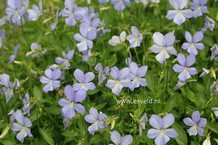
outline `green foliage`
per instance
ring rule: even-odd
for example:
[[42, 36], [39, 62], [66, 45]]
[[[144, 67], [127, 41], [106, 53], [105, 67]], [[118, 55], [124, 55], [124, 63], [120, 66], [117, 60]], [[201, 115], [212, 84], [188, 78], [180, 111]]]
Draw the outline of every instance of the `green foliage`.
[[[216, 26], [213, 32], [209, 31], [206, 32], [202, 41], [206, 47], [196, 56], [196, 62], [193, 66], [197, 68], [198, 74], [189, 79], [184, 86], [178, 89], [174, 89], [178, 81], [178, 73], [175, 73], [172, 68], [177, 62], [176, 57], [171, 55], [165, 64], [160, 64], [155, 60], [155, 55], [150, 49], [154, 42], [152, 38], [153, 32], [160, 32], [164, 34], [174, 31], [176, 38], [174, 46], [178, 53], [189, 54], [184, 50], [180, 48], [185, 41], [185, 31], [195, 32], [201, 30], [204, 24], [206, 14], [218, 23], [218, 3], [213, 0], [208, 1], [207, 5], [209, 12], [201, 17], [188, 19], [180, 28], [171, 20], [165, 18], [167, 11], [173, 9], [168, 2], [168, 0], [160, 0], [160, 4], [153, 4], [149, 3], [145, 9], [142, 3], [137, 4], [132, 0], [132, 5], [121, 12], [117, 12], [111, 3], [101, 5], [95, 0], [88, 0], [92, 3], [87, 4], [87, 0], [77, 0], [77, 6], [92, 6], [99, 15], [99, 18], [106, 24], [105, 29], [110, 29], [111, 33], [106, 33], [98, 39], [94, 40], [92, 54], [86, 62], [82, 61], [82, 55], [76, 47], [77, 41], [74, 40], [73, 35], [79, 32], [79, 22], [74, 27], [68, 27], [65, 23], [65, 19], [60, 16], [58, 24], [54, 31], [50, 31], [50, 25], [55, 21], [55, 13], [57, 9], [62, 10], [64, 7], [64, 1], [56, 0], [49, 1], [43, 0], [43, 14], [39, 17], [38, 21], [32, 22], [26, 20], [24, 25], [18, 26], [8, 21], [1, 27], [5, 32], [6, 36], [3, 40], [3, 46], [0, 50], [0, 74], [8, 74], [12, 83], [16, 78], [20, 80], [21, 84], [20, 88], [14, 91], [14, 97], [7, 103], [4, 95], [0, 94], [0, 144], [7, 145], [17, 145], [21, 144], [16, 138], [17, 132], [12, 132], [9, 112], [13, 109], [15, 111], [22, 108], [22, 100], [27, 92], [30, 94], [30, 101], [33, 106], [28, 117], [33, 124], [31, 128], [32, 138], [26, 137], [22, 144], [27, 145], [75, 145], [107, 145], [111, 143], [110, 135], [113, 130], [119, 131], [122, 135], [131, 134], [133, 137], [133, 145], [151, 145], [155, 144], [153, 139], [149, 139], [146, 135], [151, 126], [146, 121], [146, 128], [143, 132], [142, 136], [139, 135], [139, 124], [141, 117], [146, 112], [149, 119], [153, 113], [162, 117], [171, 112], [175, 117], [175, 123], [169, 128], [173, 128], [179, 133], [178, 137], [170, 140], [169, 145], [200, 145], [210, 133], [212, 144], [214, 145], [218, 144], [218, 128], [217, 120], [211, 109], [213, 107], [218, 107], [218, 96], [210, 93], [210, 87], [216, 79], [218, 63], [210, 60], [211, 52], [210, 50], [213, 45], [218, 42], [218, 27]], [[136, 88], [133, 93], [128, 88], [124, 88], [119, 96], [115, 96], [110, 89], [105, 86], [106, 80], [98, 86], [98, 72], [94, 69], [97, 63], [101, 62], [105, 66], [111, 67], [116, 66], [120, 69], [126, 67], [125, 59], [130, 55], [132, 55], [132, 61], [136, 62], [139, 66], [148, 65], [148, 70], [144, 78], [147, 80], [147, 87]], [[61, 106], [58, 105], [58, 100], [65, 98], [63, 90], [66, 85], [71, 85], [77, 81], [72, 74], [78, 68], [86, 72], [95, 72], [95, 77], [94, 82], [96, 89], [88, 92], [85, 100], [80, 103], [87, 109], [85, 113], [80, 115], [76, 113], [76, 116], [69, 120], [69, 125], [65, 128], [61, 111]], [[44, 75], [44, 71], [55, 62], [55, 57], [62, 57], [62, 51], [67, 52], [74, 49], [75, 53], [70, 63], [70, 68], [63, 73], [64, 78], [61, 82], [61, 87], [49, 93], [44, 93], [42, 89], [44, 85], [40, 82], [40, 77]], [[130, 35], [131, 26], [136, 26], [143, 35], [143, 40], [140, 47], [138, 47], [134, 50], [129, 48], [129, 42], [124, 43], [115, 47], [110, 46], [108, 42], [114, 35], [118, 35], [123, 31]], [[190, 117], [192, 112], [197, 110], [201, 112], [202, 117], [207, 118], [208, 123], [205, 129], [204, 136], [189, 136], [187, 132], [188, 127], [184, 125], [183, 118]], [[91, 124], [84, 121], [84, 116], [88, 114], [91, 107], [95, 107], [98, 111], [107, 114], [106, 129], [96, 131], [93, 136], [88, 132], [88, 128]], [[45, 54], [35, 58], [25, 55], [30, 53], [30, 46], [34, 42], [40, 43], [43, 50], [48, 50]], [[15, 60], [12, 64], [8, 64], [10, 56], [13, 54], [13, 49], [17, 44], [21, 44]], [[4, 16], [7, 5], [6, 0], [0, 2], [0, 17]], [[204, 77], [199, 77], [203, 67], [212, 71]], [[33, 0], [30, 4], [37, 4], [39, 0]], [[138, 100], [138, 103], [127, 102], [129, 101]], [[118, 102], [121, 100], [126, 100], [126, 102]]]

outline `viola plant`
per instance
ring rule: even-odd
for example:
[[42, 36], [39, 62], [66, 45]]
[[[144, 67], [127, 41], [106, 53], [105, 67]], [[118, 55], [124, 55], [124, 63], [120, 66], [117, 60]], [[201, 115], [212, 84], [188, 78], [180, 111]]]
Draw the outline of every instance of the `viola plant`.
[[218, 72], [218, 29], [217, 25], [218, 19], [218, 0], [72, 0], [56, 0], [52, 1], [40, 0], [0, 0], [0, 144], [5, 145], [69, 145], [148, 145], [218, 145], [218, 82], [217, 78]]

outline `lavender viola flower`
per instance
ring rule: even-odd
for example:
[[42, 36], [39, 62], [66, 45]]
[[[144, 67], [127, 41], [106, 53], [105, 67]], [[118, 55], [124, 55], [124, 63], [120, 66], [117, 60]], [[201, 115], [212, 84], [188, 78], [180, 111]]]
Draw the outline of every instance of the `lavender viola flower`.
[[141, 137], [142, 135], [142, 130], [145, 130], [145, 123], [148, 122], [147, 114], [145, 113], [144, 113], [139, 122], [139, 133]]
[[6, 98], [6, 103], [8, 103], [11, 98], [14, 97], [14, 89], [18, 89], [20, 85], [19, 81], [16, 79], [15, 80], [13, 84], [10, 82], [10, 76], [6, 74], [2, 74], [1, 76], [0, 74], [0, 85], [3, 85], [2, 89], [0, 90], [0, 94], [4, 95]]
[[50, 30], [53, 31], [56, 27], [58, 23], [59, 14], [59, 10], [57, 10], [56, 13], [55, 21], [50, 25]]
[[202, 67], [203, 72], [201, 73], [199, 77], [202, 77], [209, 74], [210, 72], [210, 70], [203, 68]]
[[213, 44], [215, 45], [211, 48], [211, 62], [213, 60], [218, 61], [218, 48], [217, 44]]
[[97, 30], [96, 32], [94, 31], [89, 31], [86, 25], [80, 25], [80, 32], [81, 34], [78, 33], [74, 35], [74, 39], [79, 42], [81, 43], [76, 44], [77, 47], [80, 52], [83, 52], [93, 48], [93, 43], [92, 39], [93, 41], [96, 37]]
[[214, 81], [212, 85], [210, 87], [210, 91], [212, 95], [214, 95], [218, 94], [218, 85], [216, 81]]
[[175, 23], [179, 26], [181, 26], [183, 22], [184, 23], [185, 22], [187, 18], [191, 18], [193, 15], [192, 10], [188, 9], [183, 10], [186, 6], [188, 2], [188, 0], [169, 0], [169, 2], [171, 5], [175, 10], [169, 10], [166, 16], [166, 18], [170, 20], [173, 19], [174, 23]]
[[61, 74], [62, 74], [61, 70], [57, 68], [58, 69], [53, 69], [53, 70], [50, 68], [49, 68], [45, 70], [45, 73], [46, 77], [44, 76], [41, 77], [40, 80], [43, 84], [47, 84], [43, 87], [43, 91], [46, 93], [50, 92], [48, 91], [52, 91], [56, 88], [59, 88], [60, 86], [61, 85], [59, 80], [56, 79], [60, 78]]
[[[129, 145], [133, 142], [133, 138], [132, 135], [126, 135], [122, 137], [118, 131], [114, 130], [111, 134], [110, 138], [112, 142], [116, 145]], [[110, 144], [108, 145], [112, 145], [114, 144]]]
[[88, 90], [94, 90], [96, 88], [93, 82], [91, 82], [95, 77], [94, 73], [93, 72], [89, 72], [85, 74], [80, 69], [76, 69], [74, 72], [74, 76], [79, 83], [76, 83], [72, 86], [74, 86], [74, 90], [81, 90], [83, 89], [87, 91]]
[[129, 0], [111, 0], [111, 2], [114, 6], [114, 8], [118, 11], [123, 11], [124, 10], [126, 6], [130, 6], [131, 5], [131, 1]]
[[4, 31], [2, 30], [0, 30], [0, 49], [2, 46], [2, 41], [5, 36]]
[[119, 96], [120, 93], [123, 87], [129, 87], [131, 85], [131, 81], [129, 79], [130, 72], [129, 68], [124, 68], [120, 70], [115, 66], [111, 69], [110, 74], [110, 75], [113, 79], [114, 80], [109, 79], [106, 84], [107, 87], [110, 88], [115, 95]]
[[92, 125], [88, 127], [89, 134], [90, 132], [93, 136], [94, 134], [94, 132], [100, 128], [100, 129], [104, 129], [105, 127], [105, 126], [104, 122], [107, 116], [105, 115], [107, 114], [102, 113], [98, 113], [98, 112], [95, 108], [91, 107], [93, 108], [90, 108], [89, 113], [91, 114], [89, 114], [84, 117], [85, 121], [92, 124]]
[[25, 13], [25, 11], [22, 0], [9, 0], [7, 1], [8, 7], [6, 8], [6, 12], [8, 19], [11, 19], [14, 24], [21, 25], [22, 21], [22, 17]]
[[39, 55], [44, 55], [47, 51], [48, 50], [43, 50], [41, 49], [41, 45], [35, 42], [33, 42], [30, 47], [31, 49], [31, 51], [26, 53], [26, 56], [31, 56], [33, 58], [41, 56]]
[[57, 57], [55, 60], [56, 63], [59, 64], [63, 65], [65, 69], [69, 69], [70, 65], [69, 61], [71, 60], [74, 54], [74, 50], [70, 50], [67, 54], [64, 50], [62, 53], [62, 54], [64, 58], [64, 59], [60, 57]]
[[30, 115], [30, 111], [33, 107], [33, 103], [32, 105], [30, 101], [29, 93], [26, 93], [23, 99], [22, 98], [22, 103], [23, 105], [22, 110], [23, 114], [28, 114], [29, 117]]
[[196, 18], [203, 15], [203, 13], [207, 13], [208, 9], [207, 10], [207, 6], [205, 6], [207, 2], [207, 0], [192, 0], [194, 1], [190, 3], [190, 6], [193, 11], [193, 15], [195, 19]]
[[198, 53], [197, 49], [201, 50], [204, 49], [204, 44], [202, 43], [198, 43], [203, 39], [204, 35], [202, 31], [200, 31], [196, 32], [193, 37], [191, 36], [190, 32], [186, 31], [185, 33], [185, 37], [188, 42], [183, 43], [182, 48], [186, 50], [187, 48], [188, 53], [192, 55], [197, 55]]
[[126, 37], [126, 32], [124, 31], [122, 31], [119, 37], [117, 36], [113, 36], [112, 39], [111, 39], [107, 42], [112, 46], [116, 46], [123, 43], [124, 41], [125, 43]]
[[40, 0], [38, 6], [37, 5], [33, 5], [32, 8], [33, 9], [28, 9], [27, 12], [29, 21], [37, 21], [38, 19], [42, 14], [42, 0]]
[[176, 55], [177, 53], [177, 52], [173, 46], [173, 45], [175, 41], [175, 39], [174, 32], [170, 32], [168, 33], [164, 36], [159, 32], [155, 32], [153, 35], [153, 40], [155, 44], [150, 48], [152, 52], [157, 53], [159, 54], [155, 56], [157, 57], [155, 57], [158, 62], [162, 64], [166, 61], [166, 59], [170, 57], [169, 53], [170, 54]]
[[192, 118], [190, 118], [188, 117], [183, 119], [183, 121], [186, 125], [192, 127], [186, 131], [188, 132], [190, 136], [194, 136], [198, 134], [201, 136], [204, 136], [204, 128], [207, 124], [207, 119], [205, 118], [201, 118], [200, 116], [200, 112], [198, 111], [194, 111], [192, 114]]
[[76, 103], [78, 102], [82, 102], [81, 101], [85, 100], [86, 96], [86, 91], [83, 89], [76, 92], [75, 91], [73, 87], [69, 85], [64, 88], [64, 93], [67, 98], [68, 99], [63, 98], [58, 101], [58, 104], [63, 107], [62, 109], [62, 113], [64, 117], [69, 118], [67, 119], [74, 117], [76, 115], [75, 111], [76, 111], [81, 114], [85, 112], [85, 107], [80, 104]]
[[12, 63], [15, 59], [17, 55], [19, 47], [20, 47], [20, 44], [18, 44], [14, 49], [14, 54], [10, 56], [10, 60], [9, 63]]
[[218, 107], [214, 107], [210, 109], [213, 111], [214, 111], [215, 116], [218, 120]]
[[74, 26], [76, 24], [77, 20], [79, 20], [88, 13], [88, 9], [87, 8], [83, 8], [77, 7], [75, 5], [75, 1], [73, 0], [65, 0], [65, 8], [61, 11], [61, 15], [64, 17], [65, 17], [65, 23], [69, 26]]
[[184, 82], [188, 79], [192, 77], [190, 76], [193, 75], [197, 74], [197, 72], [196, 68], [192, 67], [189, 67], [194, 64], [196, 60], [194, 55], [190, 55], [186, 57], [182, 54], [181, 53], [177, 55], [179, 56], [177, 57], [179, 64], [175, 64], [173, 67], [173, 70], [176, 72], [180, 72], [179, 76], [178, 77], [180, 81]]
[[94, 40], [97, 36], [97, 29], [101, 22], [102, 21], [98, 18], [92, 18], [91, 16], [91, 18], [88, 16], [84, 16], [83, 19], [83, 23], [80, 24], [80, 28], [85, 29], [83, 30], [87, 30], [87, 34], [85, 34], [91, 38], [91, 40]]
[[19, 141], [23, 143], [25, 137], [30, 136], [28, 137], [33, 137], [29, 128], [33, 125], [32, 124], [29, 118], [25, 117], [24, 116], [22, 112], [20, 111], [22, 110], [17, 110], [13, 115], [17, 122], [18, 123], [13, 123], [11, 127], [12, 130], [16, 132], [20, 132], [16, 135], [16, 137]]
[[0, 18], [0, 26], [3, 26], [5, 23], [7, 19], [7, 16], [2, 16], [4, 17]]
[[88, 50], [81, 52], [83, 53], [82, 60], [86, 62], [92, 54], [91, 51], [92, 50]]
[[139, 67], [138, 66], [135, 62], [132, 62], [129, 67], [130, 71], [130, 80], [132, 80], [131, 85], [129, 87], [131, 91], [134, 91], [134, 89], [139, 87], [142, 86], [147, 86], [147, 82], [145, 78], [141, 78], [146, 74], [148, 68], [147, 66], [143, 66]]
[[171, 138], [176, 138], [178, 135], [177, 131], [174, 128], [166, 129], [170, 126], [175, 122], [175, 118], [174, 118], [173, 114], [167, 114], [162, 118], [157, 115], [152, 115], [149, 120], [149, 124], [154, 128], [148, 130], [147, 135], [147, 137], [151, 139], [155, 139], [155, 144], [158, 145], [165, 145], [170, 139]]
[[208, 31], [206, 30], [209, 29], [211, 31], [213, 31], [215, 27], [215, 21], [207, 16], [206, 15], [205, 20], [204, 26], [201, 31], [204, 32]]
[[125, 38], [129, 41], [130, 45], [130, 49], [131, 48], [139, 47], [142, 41], [143, 37], [141, 33], [139, 32], [137, 27], [136, 26], [132, 26], [131, 29], [132, 34], [129, 35]]
[[107, 66], [104, 67], [104, 69], [101, 63], [98, 63], [95, 68], [95, 71], [96, 69], [99, 73], [98, 78], [98, 85], [99, 85], [105, 80], [107, 75], [109, 75], [109, 67]]

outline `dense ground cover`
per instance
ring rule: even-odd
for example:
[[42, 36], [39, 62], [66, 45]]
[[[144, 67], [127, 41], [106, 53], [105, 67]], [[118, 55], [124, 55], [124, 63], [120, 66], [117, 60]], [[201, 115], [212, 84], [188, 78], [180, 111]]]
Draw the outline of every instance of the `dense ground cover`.
[[172, 144], [187, 145], [212, 144], [218, 144], [218, 87], [216, 78], [218, 62], [218, 46], [214, 45], [218, 42], [218, 29], [216, 25], [218, 21], [218, 3], [214, 0], [207, 1], [203, 0], [163, 0], [159, 1], [151, 0], [147, 4], [145, 0], [120, 0], [99, 0], [68, 0], [64, 1], [54, 0], [43, 1], [31, 0], [0, 0], [0, 7], [0, 118], [0, 143], [5, 145], [22, 144], [55, 144], [102, 145], [111, 144], [156, 145]]

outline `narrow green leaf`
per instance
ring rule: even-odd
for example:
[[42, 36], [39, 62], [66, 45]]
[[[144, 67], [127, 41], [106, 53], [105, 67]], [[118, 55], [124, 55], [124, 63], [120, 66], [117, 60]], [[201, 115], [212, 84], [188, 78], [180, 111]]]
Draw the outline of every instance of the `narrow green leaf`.
[[209, 123], [211, 124], [207, 124], [207, 127], [212, 131], [218, 134], [218, 124]]
[[10, 126], [6, 126], [6, 127], [2, 132], [0, 136], [0, 139], [4, 138], [5, 134], [6, 136], [9, 130], [10, 130]]
[[52, 137], [51, 137], [47, 131], [40, 128], [39, 127], [39, 131], [45, 141], [50, 145], [54, 145], [54, 141]]
[[33, 96], [37, 98], [38, 102], [39, 101], [42, 99], [43, 95], [42, 91], [39, 87], [35, 86], [34, 85], [33, 92]]
[[178, 103], [178, 97], [177, 96], [173, 96], [171, 97], [170, 97], [166, 103], [165, 107], [164, 108], [164, 112], [168, 112], [167, 113], [169, 112], [174, 108], [178, 106], [177, 101]]
[[45, 110], [50, 113], [53, 114], [55, 114], [56, 115], [61, 113], [61, 108], [59, 107], [52, 106], [50, 107], [46, 107]]
[[177, 123], [176, 122], [172, 125], [173, 127], [176, 131], [177, 131], [178, 135], [175, 139], [176, 139], [176, 142], [180, 145], [187, 145], [187, 137], [186, 133], [182, 127]]
[[73, 130], [67, 131], [69, 130], [65, 131], [61, 134], [66, 137], [72, 138], [76, 136], [77, 136], [77, 132], [76, 132]]
[[96, 135], [92, 136], [92, 138], [90, 139], [90, 143], [94, 144], [98, 144], [103, 141], [104, 138], [100, 135]]

